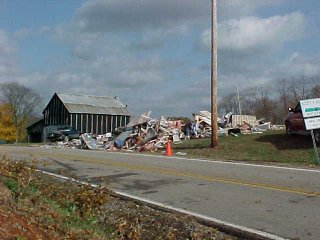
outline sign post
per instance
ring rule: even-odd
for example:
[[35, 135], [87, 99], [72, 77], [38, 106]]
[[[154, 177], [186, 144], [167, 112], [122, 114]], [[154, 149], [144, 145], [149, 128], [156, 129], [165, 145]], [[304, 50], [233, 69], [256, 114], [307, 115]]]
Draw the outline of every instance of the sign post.
[[317, 148], [315, 139], [314, 134], [314, 132], [312, 128], [311, 133], [312, 138], [315, 154], [316, 160], [316, 164], [319, 164], [319, 156]]
[[311, 134], [313, 143], [316, 160], [316, 164], [319, 164], [320, 160], [319, 159], [318, 148], [317, 150], [316, 140], [314, 134], [314, 129], [319, 129], [320, 127], [320, 98], [315, 98], [317, 99], [311, 99], [301, 100], [300, 103], [301, 108], [304, 121], [306, 128], [306, 130], [311, 130]]

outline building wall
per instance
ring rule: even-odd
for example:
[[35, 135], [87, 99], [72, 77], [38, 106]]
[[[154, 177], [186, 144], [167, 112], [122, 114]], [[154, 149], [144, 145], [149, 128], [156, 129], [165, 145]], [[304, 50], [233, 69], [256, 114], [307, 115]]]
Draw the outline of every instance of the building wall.
[[64, 105], [57, 95], [55, 94], [47, 106], [43, 113], [44, 115], [44, 126], [59, 125], [67, 125], [73, 127], [78, 130], [82, 133], [92, 133], [97, 135], [101, 134], [105, 134], [107, 132], [111, 132], [117, 128], [126, 126], [130, 120], [130, 116], [111, 115], [97, 114], [69, 113]]
[[54, 95], [53, 98], [52, 98], [44, 111], [44, 124], [45, 126], [54, 125], [69, 125], [70, 123], [70, 115], [69, 113], [61, 101], [57, 96], [58, 95]]
[[80, 131], [83, 133], [87, 132], [88, 133], [92, 133], [97, 135], [104, 134], [107, 132], [111, 132], [115, 129], [117, 128], [126, 126], [130, 120], [129, 116], [110, 115], [96, 114], [78, 114], [72, 113], [74, 114], [70, 114], [70, 126], [71, 126]]
[[44, 140], [43, 131], [43, 120], [40, 120], [27, 128], [27, 135], [28, 143], [32, 143], [41, 142]]

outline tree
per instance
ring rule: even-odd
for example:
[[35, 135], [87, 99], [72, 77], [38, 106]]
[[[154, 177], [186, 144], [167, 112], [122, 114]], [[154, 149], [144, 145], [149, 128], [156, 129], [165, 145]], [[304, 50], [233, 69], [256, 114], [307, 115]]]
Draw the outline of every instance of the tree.
[[5, 83], [0, 85], [1, 97], [3, 102], [9, 105], [10, 110], [13, 124], [15, 128], [15, 141], [17, 144], [20, 134], [21, 136], [22, 131], [26, 126], [27, 120], [31, 117], [34, 112], [35, 108], [41, 103], [41, 99], [38, 93], [37, 93], [31, 89], [24, 86], [18, 83], [14, 82], [15, 83]]
[[[262, 85], [246, 88], [240, 93], [241, 99], [242, 114], [247, 115], [254, 115], [258, 118], [265, 118], [275, 124], [283, 124], [283, 120], [288, 112], [288, 107], [295, 107], [301, 99], [312, 98], [320, 98], [320, 75], [312, 78], [307, 78], [303, 77], [295, 78], [282, 79], [275, 81], [274, 86], [266, 85]], [[236, 94], [232, 93], [222, 97], [219, 103], [220, 110], [225, 110], [225, 112], [232, 112], [237, 115], [238, 111], [238, 106]]]
[[0, 104], [0, 140], [4, 140], [7, 142], [14, 142], [15, 140], [15, 128], [12, 119], [11, 109], [9, 104]]
[[238, 113], [238, 103], [236, 94], [232, 93], [227, 95], [226, 95], [222, 97], [222, 98], [219, 102], [220, 110], [224, 109], [224, 111], [223, 113], [233, 112], [234, 113]]
[[314, 98], [320, 98], [320, 85], [315, 85], [311, 90], [311, 95], [310, 93], [311, 96], [309, 97]]

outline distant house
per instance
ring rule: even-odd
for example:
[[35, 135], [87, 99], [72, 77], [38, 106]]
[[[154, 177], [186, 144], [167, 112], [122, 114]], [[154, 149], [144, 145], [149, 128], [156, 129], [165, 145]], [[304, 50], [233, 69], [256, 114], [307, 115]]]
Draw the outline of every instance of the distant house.
[[[130, 114], [125, 105], [116, 97], [95, 96], [76, 94], [71, 94], [55, 93], [42, 113], [43, 113], [43, 136], [46, 136], [47, 133], [60, 126], [71, 126], [83, 133], [90, 133], [98, 135], [103, 134], [107, 132], [111, 132], [117, 128], [126, 126], [130, 119]], [[32, 132], [32, 128], [28, 127], [28, 132]]]

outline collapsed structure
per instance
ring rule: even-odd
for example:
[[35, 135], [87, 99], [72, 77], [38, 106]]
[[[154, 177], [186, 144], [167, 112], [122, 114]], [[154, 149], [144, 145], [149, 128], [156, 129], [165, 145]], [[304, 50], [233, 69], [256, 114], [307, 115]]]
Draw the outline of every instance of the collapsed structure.
[[[250, 115], [236, 115], [230, 112], [222, 117], [218, 117], [218, 135], [226, 135], [230, 134], [234, 136], [239, 133], [248, 134], [260, 133], [271, 130], [281, 129], [284, 127], [280, 125], [274, 125], [270, 122], [266, 122], [264, 118], [262, 119], [257, 119], [256, 116]], [[200, 135], [203, 136], [211, 135], [211, 113], [205, 110], [198, 113], [200, 114], [194, 114], [195, 122], [199, 127], [200, 131]]]
[[[97, 135], [88, 133], [81, 134], [80, 139], [76, 139], [66, 142], [60, 142], [54, 146], [59, 147], [83, 148], [93, 150], [101, 149], [113, 151], [116, 150], [137, 151], [162, 151], [165, 147], [168, 141], [172, 141], [175, 144], [181, 143], [181, 140], [196, 138], [205, 138], [211, 136], [211, 113], [207, 111], [201, 111], [197, 114], [193, 114], [194, 119], [190, 122], [162, 117], [155, 119], [151, 118], [151, 111], [148, 111], [133, 119], [124, 127], [119, 128], [120, 134], [114, 138], [111, 132]], [[283, 126], [274, 125], [261, 119], [257, 120], [255, 116], [245, 115], [236, 115], [229, 113], [218, 119], [219, 130], [217, 135], [229, 135], [236, 136], [240, 133], [247, 134], [260, 133], [275, 129], [281, 129]]]
[[181, 120], [169, 120], [163, 117], [158, 120], [150, 118], [151, 111], [143, 113], [137, 117], [132, 119], [124, 128], [120, 128], [121, 132], [117, 137], [113, 138], [110, 132], [102, 135], [97, 135], [86, 133], [82, 134], [79, 139], [73, 139], [72, 141], [64, 142], [59, 142], [54, 146], [57, 147], [86, 148], [92, 150], [103, 149], [110, 150], [125, 149], [129, 151], [135, 151], [133, 150], [144, 151], [146, 150], [151, 151], [155, 151], [163, 149], [166, 145], [169, 139], [173, 139], [173, 142], [179, 142], [182, 137], [183, 137]]

